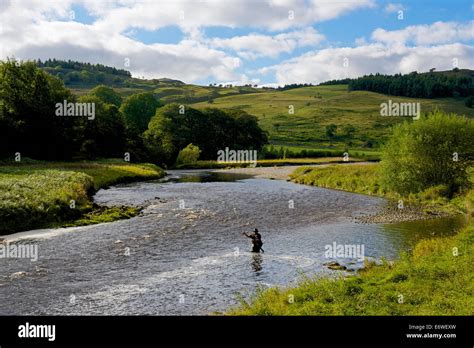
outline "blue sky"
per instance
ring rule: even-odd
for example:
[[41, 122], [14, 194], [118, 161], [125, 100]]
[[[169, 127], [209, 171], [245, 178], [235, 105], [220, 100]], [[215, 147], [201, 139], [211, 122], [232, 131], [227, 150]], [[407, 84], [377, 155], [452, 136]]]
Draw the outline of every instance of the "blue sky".
[[[197, 84], [222, 83], [272, 85], [299, 82], [318, 83], [328, 79], [359, 76], [368, 73], [402, 73], [416, 70], [425, 71], [432, 67], [442, 70], [458, 67], [474, 68], [473, 56], [473, 2], [468, 0], [402, 1], [354, 0], [343, 1], [295, 0], [224, 0], [132, 1], [128, 3], [87, 0], [44, 1], [24, 0], [8, 0], [0, 9], [3, 26], [0, 30], [0, 58], [15, 56], [22, 59], [70, 59], [110, 65], [130, 70], [134, 76], [150, 78], [170, 77]], [[131, 63], [124, 67], [126, 59]]]

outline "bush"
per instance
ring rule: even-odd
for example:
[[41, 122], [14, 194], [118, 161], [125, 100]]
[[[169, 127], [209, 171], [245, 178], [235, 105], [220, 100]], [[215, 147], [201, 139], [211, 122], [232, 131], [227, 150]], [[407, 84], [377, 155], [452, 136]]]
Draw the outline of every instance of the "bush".
[[448, 115], [437, 110], [427, 116], [413, 122], [405, 122], [395, 127], [392, 135], [387, 143], [383, 148], [381, 165], [382, 181], [386, 187], [403, 195], [421, 192], [432, 186], [447, 185], [449, 198], [462, 187], [467, 187], [469, 183], [467, 169], [474, 158], [474, 123], [469, 119], [454, 114]]
[[196, 146], [191, 143], [179, 152], [176, 162], [176, 165], [187, 164], [191, 164], [197, 162], [198, 159], [201, 152], [198, 146]]

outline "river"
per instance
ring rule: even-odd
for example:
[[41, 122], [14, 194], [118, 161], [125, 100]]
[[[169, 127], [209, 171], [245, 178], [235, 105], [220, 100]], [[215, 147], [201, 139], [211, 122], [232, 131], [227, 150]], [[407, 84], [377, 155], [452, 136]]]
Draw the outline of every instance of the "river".
[[[354, 221], [356, 215], [372, 213], [387, 202], [380, 198], [295, 184], [285, 181], [195, 170], [191, 171], [169, 171], [169, 175], [161, 180], [120, 185], [98, 191], [94, 198], [97, 203], [105, 205], [129, 205], [146, 206], [142, 214], [132, 219], [84, 227], [30, 231], [7, 236], [11, 244], [36, 244], [38, 249], [38, 260], [0, 258], [0, 315], [197, 315], [219, 313], [237, 304], [239, 296], [247, 298], [259, 287], [292, 285], [303, 275], [323, 274], [331, 276], [342, 272], [329, 270], [323, 264], [332, 260], [325, 257], [325, 245], [364, 245], [364, 257], [379, 259], [383, 256], [389, 259], [396, 258], [400, 250], [408, 250], [421, 238], [453, 233], [462, 226], [462, 220], [451, 218], [395, 224], [361, 224]], [[249, 240], [241, 234], [259, 228], [263, 238], [264, 254], [252, 254]], [[363, 262], [351, 257], [336, 260], [353, 269], [362, 268]]]

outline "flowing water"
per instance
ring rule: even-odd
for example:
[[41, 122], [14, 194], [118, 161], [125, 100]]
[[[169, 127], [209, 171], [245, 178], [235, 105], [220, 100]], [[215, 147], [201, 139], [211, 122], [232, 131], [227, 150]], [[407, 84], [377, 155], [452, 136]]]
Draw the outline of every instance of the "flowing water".
[[[12, 235], [10, 245], [35, 243], [38, 248], [38, 260], [0, 258], [0, 315], [46, 314], [51, 315], [157, 315], [206, 314], [223, 311], [237, 304], [239, 296], [247, 297], [260, 287], [289, 285], [298, 280], [302, 274], [341, 274], [327, 269], [323, 264], [332, 260], [325, 257], [325, 245], [363, 245], [365, 258], [396, 258], [400, 250], [409, 250], [414, 243], [421, 238], [453, 233], [462, 226], [462, 221], [454, 218], [386, 225], [356, 223], [353, 218], [358, 215], [372, 213], [385, 203], [384, 199], [301, 185], [283, 181], [253, 178], [234, 174], [219, 174], [202, 171], [170, 171], [168, 176], [162, 180], [121, 185], [98, 191], [94, 199], [97, 203], [105, 205], [134, 205], [146, 207], [140, 216], [112, 223], [75, 228], [39, 230]], [[250, 241], [241, 234], [252, 231], [256, 226], [262, 234], [264, 254], [250, 253]], [[362, 267], [362, 260], [343, 258], [336, 260], [354, 269]]]

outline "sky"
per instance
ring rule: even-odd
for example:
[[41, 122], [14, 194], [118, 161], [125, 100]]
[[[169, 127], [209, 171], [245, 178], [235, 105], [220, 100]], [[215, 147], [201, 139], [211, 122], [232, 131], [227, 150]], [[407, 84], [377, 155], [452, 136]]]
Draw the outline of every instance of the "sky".
[[0, 0], [0, 59], [15, 58], [20, 60], [53, 58], [103, 64], [129, 70], [135, 78], [173, 78], [189, 83], [205, 85], [212, 83], [253, 84], [272, 86], [294, 83], [319, 83], [327, 80], [361, 76], [370, 73], [408, 73], [412, 71], [449, 70], [455, 67], [474, 69], [474, 2], [470, 0], [422, 0], [400, 1], [357, 0], [99, 0]]

